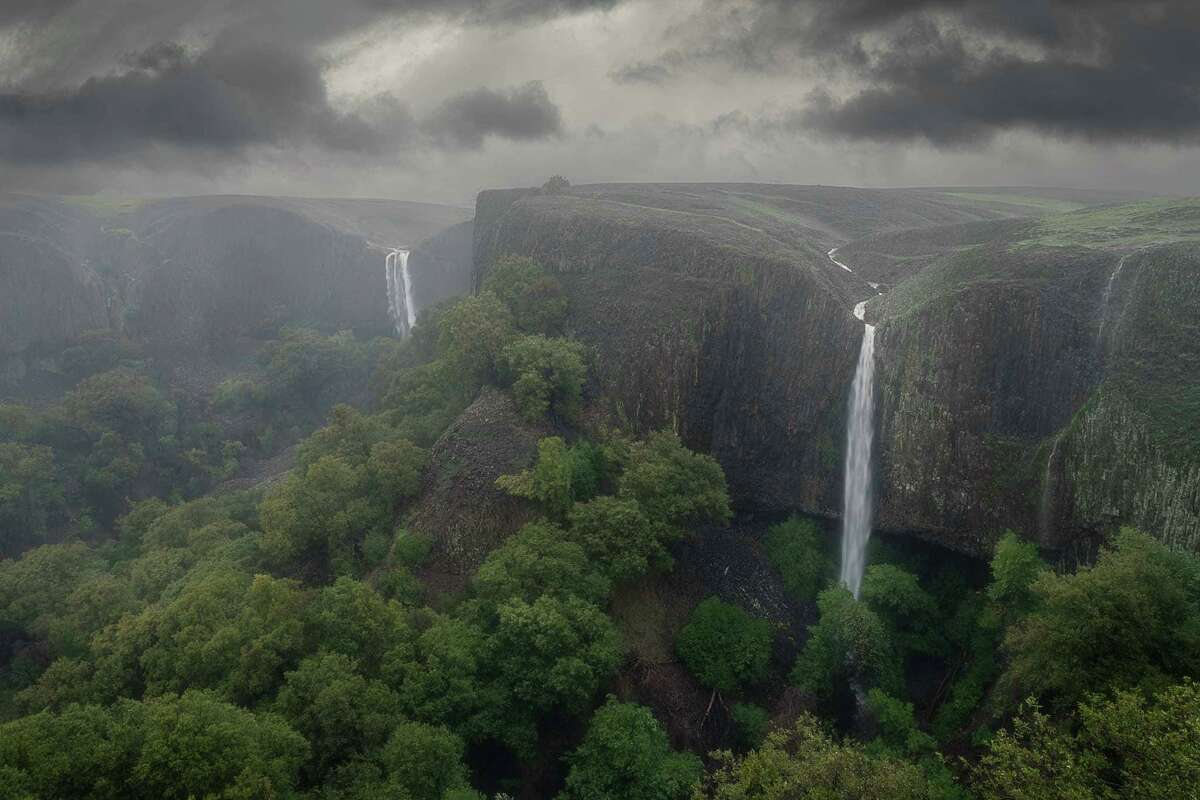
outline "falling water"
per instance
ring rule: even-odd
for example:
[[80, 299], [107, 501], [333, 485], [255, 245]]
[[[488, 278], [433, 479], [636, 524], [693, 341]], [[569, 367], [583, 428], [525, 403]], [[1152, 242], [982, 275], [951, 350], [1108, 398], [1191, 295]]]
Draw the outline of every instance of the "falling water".
[[415, 325], [416, 318], [414, 305], [412, 297], [411, 280], [408, 268], [409, 250], [394, 249], [385, 258], [385, 269], [389, 316], [392, 320], [397, 334], [403, 335]]
[[1097, 338], [1098, 343], [1103, 340], [1103, 335], [1108, 313], [1108, 309], [1115, 284], [1130, 254], [1126, 254], [1120, 258], [1115, 269], [1111, 274], [1102, 297], [1101, 308], [1101, 318]]
[[[854, 596], [858, 597], [865, 568], [866, 550], [870, 534], [872, 508], [871, 461], [874, 431], [874, 350], [875, 326], [866, 323], [850, 397], [845, 474], [842, 548], [840, 582], [850, 589]], [[854, 316], [864, 321], [866, 300], [854, 306]]]
[[1042, 495], [1039, 510], [1039, 528], [1044, 545], [1052, 541], [1051, 532], [1055, 519], [1055, 492], [1054, 467], [1062, 437], [1061, 432], [1055, 439], [1048, 457], [1042, 483]]
[[416, 323], [416, 317], [415, 302], [413, 296], [411, 278], [408, 266], [409, 251], [403, 249], [398, 251], [403, 283], [405, 313], [407, 325], [407, 330], [411, 332]]

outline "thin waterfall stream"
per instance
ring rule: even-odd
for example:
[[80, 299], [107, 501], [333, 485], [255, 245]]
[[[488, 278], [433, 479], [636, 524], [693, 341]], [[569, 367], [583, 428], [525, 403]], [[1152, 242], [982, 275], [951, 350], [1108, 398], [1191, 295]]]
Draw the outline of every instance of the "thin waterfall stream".
[[[854, 306], [854, 316], [865, 324], [859, 356], [850, 394], [844, 479], [840, 581], [858, 599], [866, 564], [866, 552], [872, 526], [872, 454], [874, 435], [874, 361], [875, 326], [865, 323], [866, 300]], [[833, 257], [837, 248], [827, 254], [833, 263], [850, 273], [850, 268]]]

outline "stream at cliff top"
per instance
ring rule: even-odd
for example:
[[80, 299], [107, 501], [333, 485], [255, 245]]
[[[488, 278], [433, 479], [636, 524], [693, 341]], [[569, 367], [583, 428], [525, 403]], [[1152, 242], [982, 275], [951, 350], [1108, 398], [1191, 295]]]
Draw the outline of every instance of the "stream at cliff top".
[[387, 285], [388, 313], [393, 322], [397, 334], [404, 335], [412, 330], [416, 321], [416, 314], [408, 263], [409, 251], [405, 249], [394, 249], [385, 258], [385, 272]]
[[[872, 474], [871, 463], [874, 432], [874, 359], [875, 325], [864, 324], [864, 332], [849, 402], [846, 457], [845, 461], [840, 582], [850, 590], [856, 599], [859, 595], [866, 564], [866, 551], [871, 532], [872, 514]], [[858, 320], [865, 320], [866, 300], [855, 305], [854, 314]], [[830, 259], [844, 269], [850, 269], [834, 260], [831, 252]]]

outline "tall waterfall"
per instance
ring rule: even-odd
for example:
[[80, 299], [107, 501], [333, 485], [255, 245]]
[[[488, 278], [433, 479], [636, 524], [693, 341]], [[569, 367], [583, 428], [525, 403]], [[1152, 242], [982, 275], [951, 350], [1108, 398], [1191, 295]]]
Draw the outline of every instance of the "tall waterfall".
[[1108, 311], [1114, 287], [1124, 267], [1127, 260], [1131, 254], [1126, 254], [1120, 258], [1113, 272], [1111, 273], [1102, 297], [1101, 306], [1101, 318], [1097, 336], [1097, 341], [1102, 343], [1103, 339], [1104, 329], [1107, 321]]
[[385, 268], [389, 316], [393, 321], [397, 334], [404, 335], [412, 330], [416, 322], [416, 313], [408, 265], [409, 251], [405, 249], [394, 249], [385, 258]]
[[[875, 326], [866, 323], [850, 397], [844, 484], [843, 523], [840, 581], [858, 598], [866, 563], [866, 550], [870, 535], [872, 520], [872, 473], [871, 464], [874, 430], [874, 352]], [[854, 316], [864, 321], [866, 300], [854, 306]]]

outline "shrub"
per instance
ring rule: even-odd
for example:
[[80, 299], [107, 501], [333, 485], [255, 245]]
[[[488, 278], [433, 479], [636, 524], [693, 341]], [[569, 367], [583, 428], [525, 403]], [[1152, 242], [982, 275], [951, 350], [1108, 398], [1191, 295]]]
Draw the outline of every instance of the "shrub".
[[819, 529], [814, 521], [793, 517], [785, 522], [774, 525], [769, 529], [765, 543], [768, 560], [782, 576], [785, 588], [792, 599], [798, 602], [809, 602], [814, 600], [828, 577], [830, 562], [824, 551], [824, 546]]
[[768, 668], [772, 635], [770, 623], [765, 620], [753, 619], [738, 607], [725, 603], [714, 597], [710, 597], [699, 604], [678, 636], [677, 649], [689, 671], [704, 685], [722, 692], [734, 692], [763, 678]]

